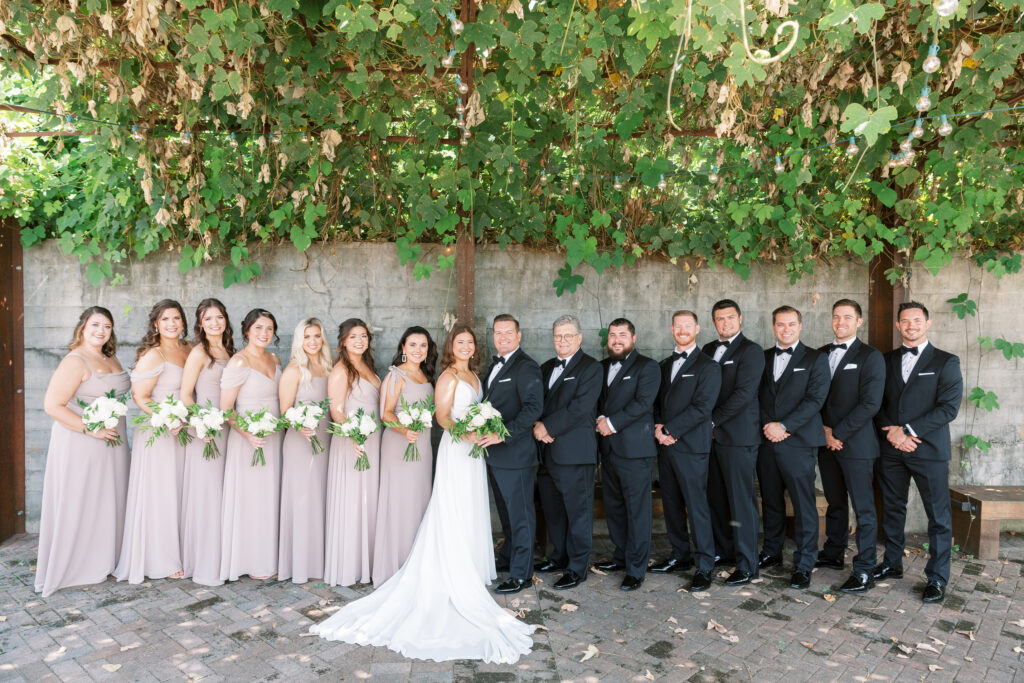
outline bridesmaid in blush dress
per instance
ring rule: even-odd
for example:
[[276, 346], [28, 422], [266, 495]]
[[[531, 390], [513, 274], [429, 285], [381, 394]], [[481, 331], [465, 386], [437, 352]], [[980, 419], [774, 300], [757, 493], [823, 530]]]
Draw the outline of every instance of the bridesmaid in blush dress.
[[[234, 424], [227, 437], [222, 512], [220, 579], [233, 581], [246, 574], [255, 579], [268, 579], [277, 573], [281, 460], [281, 440], [278, 431], [262, 438], [244, 431]], [[240, 328], [247, 345], [230, 360], [222, 375], [220, 406], [222, 410], [233, 410], [243, 413], [264, 408], [275, 417], [279, 417], [278, 384], [281, 372], [279, 358], [265, 349], [276, 339], [277, 322], [271, 312], [254, 308], [245, 317]], [[254, 450], [262, 446], [266, 465], [252, 465]]]
[[[135, 584], [150, 578], [182, 578], [180, 534], [180, 503], [185, 450], [176, 437], [178, 430], [157, 438], [150, 447], [147, 443], [153, 434], [139, 426], [134, 432], [123, 542], [115, 578]], [[162, 402], [168, 397], [179, 398], [183, 369], [192, 345], [184, 339], [187, 328], [187, 320], [181, 305], [172, 299], [158, 301], [150, 311], [147, 331], [136, 352], [136, 365], [131, 374], [133, 400], [143, 413], [150, 414], [149, 402]]]
[[[432, 455], [430, 429], [418, 433], [409, 429], [388, 427], [381, 436], [380, 481], [376, 520], [375, 544], [372, 571], [373, 585], [379, 586], [392, 576], [406, 560], [431, 495]], [[426, 329], [414, 326], [404, 332], [388, 373], [381, 385], [381, 413], [383, 422], [397, 422], [396, 412], [400, 409], [402, 399], [409, 405], [434, 396], [433, 383], [437, 352], [436, 345]], [[417, 443], [421, 460], [405, 462], [405, 451], [410, 443]]]
[[[101, 583], [114, 571], [121, 546], [129, 464], [125, 418], [121, 418], [116, 426], [88, 432], [81, 418], [80, 400], [87, 404], [113, 390], [117, 398], [129, 392], [130, 386], [128, 375], [116, 357], [116, 342], [111, 311], [94, 305], [82, 313], [74, 331], [69, 353], [62, 360], [51, 378], [44, 400], [44, 411], [54, 419], [44, 476], [35, 589], [45, 598], [63, 587]], [[120, 445], [109, 446], [120, 439]]]
[[[312, 578], [322, 578], [324, 566], [324, 536], [328, 450], [330, 435], [326, 431], [331, 417], [326, 413], [315, 429], [287, 430], [284, 436], [282, 450], [281, 513], [278, 567], [278, 578], [300, 584]], [[279, 390], [281, 414], [298, 404], [321, 403], [327, 396], [327, 375], [331, 369], [332, 361], [329, 345], [325, 343], [323, 325], [317, 318], [306, 318], [297, 325], [293, 337], [290, 362], [282, 374]], [[313, 454], [310, 438], [317, 437], [324, 450]]]
[[[354, 442], [339, 436], [333, 436], [329, 453], [325, 560], [324, 581], [330, 586], [371, 582], [379, 475], [380, 434], [378, 430], [363, 444], [371, 466], [365, 471], [354, 470], [359, 451]], [[328, 378], [328, 393], [332, 420], [340, 423], [360, 408], [379, 417], [379, 380], [376, 374], [372, 352], [372, 336], [366, 323], [358, 319], [349, 319], [340, 324], [338, 359]]]
[[[227, 428], [214, 438], [219, 456], [209, 460], [203, 457], [206, 442], [197, 438], [186, 447], [182, 500], [181, 540], [184, 577], [191, 578], [195, 583], [208, 586], [220, 586], [221, 515]], [[227, 362], [235, 352], [232, 327], [224, 304], [215, 298], [203, 299], [197, 307], [194, 331], [196, 343], [188, 357], [183, 373], [181, 396], [183, 403], [219, 407], [222, 375]]]

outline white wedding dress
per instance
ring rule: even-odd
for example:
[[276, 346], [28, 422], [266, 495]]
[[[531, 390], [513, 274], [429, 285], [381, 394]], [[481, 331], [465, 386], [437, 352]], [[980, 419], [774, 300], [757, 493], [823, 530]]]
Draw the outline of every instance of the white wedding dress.
[[[347, 605], [325, 621], [313, 626], [309, 631], [329, 640], [386, 647], [407, 657], [439, 661], [471, 659], [510, 664], [531, 651], [534, 627], [518, 620], [499, 606], [486, 586], [496, 577], [485, 461], [468, 455], [472, 444], [453, 441], [446, 430], [438, 450], [435, 480], [430, 500], [405, 564], [373, 593]], [[452, 418], [460, 419], [470, 404], [480, 399], [480, 394], [469, 384], [459, 380], [455, 391]]]

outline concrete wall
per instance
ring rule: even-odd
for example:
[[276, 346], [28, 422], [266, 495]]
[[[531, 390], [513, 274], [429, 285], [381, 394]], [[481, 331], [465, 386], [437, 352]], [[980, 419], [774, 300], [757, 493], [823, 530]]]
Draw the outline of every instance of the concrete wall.
[[[26, 491], [28, 531], [37, 531], [45, 457], [51, 421], [42, 411], [42, 400], [50, 374], [63, 354], [79, 312], [88, 305], [103, 304], [115, 314], [122, 364], [131, 364], [151, 303], [168, 296], [183, 303], [192, 325], [195, 306], [203, 297], [216, 296], [226, 303], [238, 337], [240, 320], [251, 307], [263, 306], [276, 314], [280, 328], [279, 354], [287, 362], [292, 332], [299, 319], [313, 314], [324, 320], [333, 347], [338, 323], [349, 317], [362, 317], [374, 330], [377, 365], [386, 369], [403, 329], [415, 323], [430, 328], [441, 343], [443, 314], [457, 309], [454, 272], [436, 273], [428, 280], [415, 281], [410, 267], [402, 267], [391, 244], [339, 244], [299, 254], [287, 248], [268, 253], [263, 261], [264, 275], [254, 283], [222, 289], [222, 263], [210, 263], [181, 277], [177, 272], [177, 253], [157, 254], [124, 270], [125, 284], [91, 288], [77, 259], [67, 257], [51, 242], [25, 252]], [[758, 265], [746, 281], [726, 269], [704, 267], [694, 270], [651, 258], [626, 271], [607, 270], [601, 276], [586, 268], [578, 270], [587, 278], [575, 293], [557, 297], [551, 284], [564, 261], [559, 255], [515, 247], [504, 250], [489, 246], [477, 248], [475, 328], [485, 334], [493, 314], [510, 311], [522, 321], [524, 349], [540, 361], [552, 356], [550, 333], [552, 319], [566, 312], [579, 316], [585, 328], [584, 349], [600, 357], [599, 331], [617, 316], [629, 317], [637, 327], [639, 350], [658, 359], [672, 348], [668, 315], [677, 308], [696, 310], [703, 325], [699, 343], [715, 338], [709, 315], [712, 303], [723, 297], [733, 298], [744, 308], [744, 333], [761, 344], [771, 344], [770, 310], [786, 302], [804, 313], [804, 342], [815, 346], [831, 340], [830, 305], [837, 298], [852, 297], [867, 305], [867, 268], [849, 261], [826, 267], [792, 285], [781, 266]], [[968, 389], [979, 383], [998, 393], [1004, 409], [988, 415], [963, 410], [955, 425], [955, 435], [970, 431], [995, 443], [987, 456], [972, 455], [970, 469], [960, 470], [960, 453], [954, 452], [953, 478], [971, 483], [1024, 484], [1024, 468], [1015, 457], [1023, 437], [1018, 407], [1024, 404], [1019, 361], [1006, 361], [994, 351], [979, 359], [975, 340], [979, 333], [1024, 341], [1024, 321], [1010, 315], [1024, 291], [1023, 277], [985, 278], [961, 259], [936, 278], [916, 273], [911, 284], [915, 295], [931, 307], [935, 321], [930, 338], [939, 346], [963, 356]], [[969, 287], [982, 308], [981, 320], [959, 321], [944, 301]], [[925, 520], [914, 492], [909, 523], [911, 530], [924, 530]]]

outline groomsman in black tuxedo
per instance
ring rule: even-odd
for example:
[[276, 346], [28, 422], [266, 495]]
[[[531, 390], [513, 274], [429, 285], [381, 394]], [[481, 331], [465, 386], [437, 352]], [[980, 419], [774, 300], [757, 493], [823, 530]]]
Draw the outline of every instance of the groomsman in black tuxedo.
[[510, 577], [495, 588], [498, 593], [517, 593], [532, 582], [533, 570], [533, 547], [535, 532], [534, 488], [537, 465], [536, 444], [533, 437], [533, 426], [541, 414], [543, 406], [543, 390], [540, 369], [536, 362], [520, 349], [521, 333], [518, 321], [511, 315], [503, 314], [495, 317], [492, 328], [493, 342], [497, 352], [492, 365], [484, 376], [484, 396], [501, 414], [510, 435], [502, 439], [491, 436], [481, 439], [481, 445], [488, 448], [487, 469], [504, 536], [503, 542], [498, 551], [497, 566], [508, 569]]
[[[690, 557], [691, 538], [697, 567], [689, 588], [692, 593], [710, 589], [714, 560], [714, 542], [707, 496], [708, 463], [711, 446], [711, 415], [721, 387], [721, 367], [697, 348], [696, 337], [700, 330], [696, 314], [686, 309], [673, 313], [671, 331], [676, 344], [673, 354], [662, 361], [660, 388], [655, 405], [655, 437], [658, 443], [658, 469], [667, 530], [673, 552], [672, 556], [657, 566], [667, 568], [672, 563], [680, 564]], [[691, 530], [687, 534], [687, 519]]]
[[849, 508], [851, 501], [856, 515], [856, 541], [858, 551], [853, 560], [852, 574], [839, 590], [852, 593], [864, 592], [875, 585], [871, 575], [877, 560], [876, 544], [877, 526], [873, 484], [874, 463], [880, 454], [873, 419], [880, 407], [885, 380], [885, 368], [882, 353], [860, 341], [856, 335], [863, 323], [860, 303], [850, 299], [839, 299], [832, 307], [833, 342], [818, 349], [827, 355], [831, 380], [822, 413], [826, 444], [818, 453], [818, 463], [824, 492], [828, 505], [826, 516], [826, 539], [815, 566], [843, 570], [849, 527]]
[[563, 570], [564, 574], [552, 585], [556, 589], [563, 590], [575, 587], [586, 580], [592, 547], [594, 485], [597, 460], [597, 437], [593, 427], [597, 414], [597, 404], [601, 393], [603, 373], [601, 363], [581, 350], [582, 330], [578, 319], [571, 315], [564, 315], [554, 320], [553, 337], [556, 356], [541, 366], [544, 391], [544, 405], [540, 420], [533, 425], [533, 435], [539, 444], [541, 463], [538, 475], [538, 486], [549, 538], [553, 549], [547, 560], [534, 566], [539, 571]]
[[[758, 390], [764, 373], [765, 356], [761, 347], [741, 334], [742, 316], [739, 305], [733, 300], [723, 299], [713, 305], [712, 316], [719, 339], [704, 346], [702, 351], [722, 367], [721, 389], [712, 413], [713, 441], [709, 463], [708, 494], [716, 553], [723, 563], [735, 564], [735, 571], [724, 581], [728, 585], [743, 585], [758, 577], [758, 535], [759, 519], [754, 486], [758, 450], [762, 437], [759, 420]], [[669, 571], [658, 566], [651, 571]]]
[[620, 588], [627, 591], [636, 590], [642, 584], [649, 560], [652, 525], [652, 473], [656, 455], [654, 436], [653, 407], [660, 385], [660, 369], [655, 361], [635, 351], [635, 326], [627, 319], [619, 318], [610, 322], [607, 341], [608, 357], [602, 363], [604, 370], [604, 385], [598, 407], [599, 416], [596, 422], [602, 466], [602, 491], [609, 534], [615, 547], [613, 559], [594, 565], [604, 571], [626, 570]]
[[884, 355], [887, 373], [881, 409], [875, 418], [875, 424], [881, 432], [881, 455], [878, 470], [883, 510], [883, 528], [886, 538], [884, 560], [873, 571], [874, 578], [902, 578], [902, 562], [905, 539], [904, 531], [910, 478], [916, 483], [928, 519], [929, 560], [925, 568], [927, 583], [923, 593], [924, 603], [942, 602], [949, 579], [952, 539], [948, 473], [951, 448], [949, 424], [957, 415], [963, 392], [963, 383], [958, 357], [935, 347], [927, 341], [927, 332], [931, 324], [927, 307], [917, 302], [906, 302], [899, 304], [897, 326], [902, 337], [902, 346]]
[[757, 468], [763, 507], [764, 540], [759, 566], [763, 568], [782, 565], [782, 550], [785, 538], [785, 506], [783, 489], [787, 490], [793, 506], [796, 548], [794, 555], [795, 568], [789, 586], [799, 589], [808, 588], [818, 552], [818, 518], [815, 500], [816, 461], [818, 448], [825, 445], [825, 435], [820, 412], [828, 393], [829, 375], [827, 357], [818, 351], [807, 347], [799, 341], [802, 324], [800, 311], [788, 305], [773, 310], [773, 331], [777, 342], [774, 347], [765, 351], [765, 370], [759, 393], [759, 400], [764, 439], [759, 451]]

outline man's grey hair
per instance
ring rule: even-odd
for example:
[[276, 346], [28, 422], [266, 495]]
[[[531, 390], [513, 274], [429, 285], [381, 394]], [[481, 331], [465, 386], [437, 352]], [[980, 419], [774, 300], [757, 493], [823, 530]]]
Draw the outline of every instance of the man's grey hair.
[[555, 328], [562, 325], [573, 325], [576, 334], [580, 334], [582, 330], [581, 324], [578, 318], [574, 315], [567, 314], [557, 317], [552, 326], [553, 333]]

